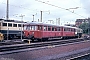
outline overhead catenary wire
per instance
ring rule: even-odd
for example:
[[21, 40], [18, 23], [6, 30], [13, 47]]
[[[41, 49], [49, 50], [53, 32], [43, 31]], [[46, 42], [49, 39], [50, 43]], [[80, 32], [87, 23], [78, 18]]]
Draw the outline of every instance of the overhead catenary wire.
[[72, 13], [84, 18], [87, 18], [83, 16], [71, 11], [68, 9], [57, 6], [46, 2], [38, 0], [34, 0], [48, 5], [55, 7], [65, 10], [66, 10]]
[[[71, 0], [78, 5], [79, 5], [78, 8], [82, 8], [86, 10], [88, 8], [81, 7], [79, 3], [78, 4], [75, 0]], [[89, 12], [90, 12], [90, 11], [89, 10]]]
[[[64, 8], [51, 4], [38, 0], [34, 0], [48, 5], [55, 7], [65, 10], [66, 10], [72, 13], [84, 18], [87, 18], [74, 12], [69, 10], [69, 9]], [[32, 11], [31, 10], [31, 9], [21, 6], [18, 6], [9, 4], [9, 5], [20, 8], [28, 10]], [[0, 3], [5, 4], [7, 3], [0, 2]], [[35, 11], [37, 10], [32, 10]]]

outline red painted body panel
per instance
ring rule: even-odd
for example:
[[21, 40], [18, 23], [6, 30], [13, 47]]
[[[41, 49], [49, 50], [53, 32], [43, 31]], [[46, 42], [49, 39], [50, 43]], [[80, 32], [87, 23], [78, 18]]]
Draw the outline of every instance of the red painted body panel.
[[[64, 27], [64, 26], [43, 25], [43, 24], [41, 25], [41, 24], [36, 24], [36, 25], [35, 24], [34, 25], [30, 25], [30, 26], [37, 26], [36, 30], [24, 30], [25, 33], [24, 34], [27, 38], [29, 35], [33, 35], [34, 36], [34, 38], [38, 38], [41, 39], [41, 38], [50, 38], [50, 37], [69, 37], [70, 36], [70, 37], [75, 37], [76, 35], [75, 34], [74, 28], [71, 28], [71, 27]], [[60, 28], [60, 30], [58, 30], [57, 28]], [[27, 24], [26, 26], [28, 26]], [[48, 27], [50, 27], [48, 28]], [[55, 28], [53, 29], [53, 28]], [[41, 28], [42, 27], [42, 28]], [[49, 29], [50, 28], [50, 29]], [[45, 29], [46, 29], [46, 30]], [[66, 29], [66, 30], [65, 30]], [[69, 29], [69, 30], [68, 30]], [[45, 31], [44, 31], [45, 30]]]
[[61, 33], [62, 32], [56, 31], [58, 32], [52, 31], [43, 31], [41, 36], [44, 38], [45, 37], [55, 37], [62, 36]]
[[40, 30], [33, 31], [29, 31], [25, 30], [24, 33], [25, 31], [25, 36], [29, 37], [28, 36], [28, 35], [32, 35], [36, 38], [41, 38], [39, 39], [44, 38], [53, 37], [57, 37], [70, 36], [75, 36], [75, 33], [74, 32], [66, 31], [38, 31]]
[[24, 30], [25, 34], [24, 32], [24, 36], [29, 37], [27, 36], [32, 35], [36, 38], [42, 38], [42, 36], [40, 35], [42, 35], [41, 31], [37, 30], [36, 31], [34, 30], [32, 31], [28, 30]]
[[66, 33], [64, 30], [63, 35], [64, 36], [75, 36], [75, 33], [73, 32], [67, 31]]

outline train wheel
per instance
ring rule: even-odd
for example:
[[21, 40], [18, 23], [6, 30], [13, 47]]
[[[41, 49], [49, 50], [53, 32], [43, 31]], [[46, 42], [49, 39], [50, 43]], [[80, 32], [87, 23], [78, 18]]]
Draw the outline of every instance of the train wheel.
[[45, 41], [48, 41], [49, 38], [45, 38]]
[[42, 42], [42, 39], [38, 39], [37, 38], [38, 42]]

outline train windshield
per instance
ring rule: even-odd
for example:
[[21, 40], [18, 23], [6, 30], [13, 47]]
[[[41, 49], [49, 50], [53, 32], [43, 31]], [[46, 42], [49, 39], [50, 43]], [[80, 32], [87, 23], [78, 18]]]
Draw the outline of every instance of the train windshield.
[[28, 26], [24, 26], [24, 30], [37, 30], [37, 26], [33, 26], [27, 25]]

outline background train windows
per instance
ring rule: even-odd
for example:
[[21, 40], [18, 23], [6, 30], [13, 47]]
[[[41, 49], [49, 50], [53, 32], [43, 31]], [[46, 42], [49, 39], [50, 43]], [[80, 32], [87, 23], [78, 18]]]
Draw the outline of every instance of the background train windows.
[[8, 27], [12, 27], [12, 23], [8, 23]]
[[13, 27], [17, 27], [17, 24], [13, 24]]
[[18, 24], [18, 27], [21, 27], [21, 24]]
[[7, 23], [3, 23], [2, 26], [7, 26]]

